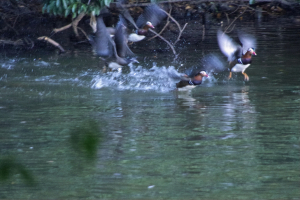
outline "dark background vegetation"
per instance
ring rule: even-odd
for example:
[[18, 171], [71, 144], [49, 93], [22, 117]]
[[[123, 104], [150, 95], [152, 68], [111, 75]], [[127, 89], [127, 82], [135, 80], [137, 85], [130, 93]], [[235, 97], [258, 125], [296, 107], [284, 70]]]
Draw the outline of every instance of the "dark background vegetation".
[[[0, 42], [2, 51], [9, 48], [34, 49], [44, 48], [55, 49], [56, 47], [43, 41], [37, 40], [38, 37], [45, 36], [49, 37], [58, 42], [68, 50], [80, 45], [89, 45], [88, 41], [84, 32], [88, 35], [92, 34], [92, 28], [89, 26], [90, 16], [99, 14], [101, 8], [107, 5], [111, 8], [111, 16], [106, 21], [106, 26], [114, 26], [118, 19], [118, 11], [113, 7], [114, 3], [109, 0], [25, 0], [2, 0], [0, 3]], [[262, 15], [266, 15], [272, 18], [287, 17], [296, 22], [300, 21], [299, 1], [278, 1], [272, 0], [250, 1], [180, 1], [177, 0], [173, 1], [157, 1], [167, 12], [172, 7], [171, 15], [183, 26], [186, 23], [200, 22], [201, 26], [196, 27], [187, 25], [182, 37], [193, 42], [194, 35], [201, 37], [203, 27], [208, 30], [212, 25], [219, 25], [223, 21], [232, 22], [238, 16], [237, 20], [254, 19]], [[124, 6], [128, 8], [134, 19], [136, 19], [146, 6], [154, 2], [146, 1], [131, 1], [123, 2]], [[71, 23], [78, 18], [81, 13], [83, 17], [77, 25], [85, 32], [79, 31], [77, 36], [73, 29], [69, 28], [54, 34], [53, 30], [64, 26]], [[179, 32], [175, 23], [171, 21], [163, 35], [167, 39], [176, 38]], [[164, 26], [165, 21], [156, 29], [157, 33]], [[247, 11], [241, 14], [247, 7]]]

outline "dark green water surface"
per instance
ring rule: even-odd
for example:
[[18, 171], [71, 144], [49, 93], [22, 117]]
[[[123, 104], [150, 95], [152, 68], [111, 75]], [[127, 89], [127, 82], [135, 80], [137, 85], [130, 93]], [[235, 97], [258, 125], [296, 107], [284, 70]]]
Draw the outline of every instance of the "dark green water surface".
[[204, 80], [203, 84], [189, 91], [177, 91], [175, 87], [176, 80], [171, 79], [167, 74], [183, 71], [204, 55], [213, 52], [221, 53], [217, 46], [216, 29], [210, 29], [204, 42], [196, 46], [191, 44], [181, 44], [178, 51], [181, 52], [178, 62], [172, 62], [171, 52], [154, 52], [140, 53], [138, 48], [132, 50], [139, 56], [140, 63], [124, 68], [122, 72], [102, 72], [102, 65], [89, 51], [81, 50], [58, 56], [51, 52], [32, 52], [25, 54], [10, 55], [2, 53], [0, 57], [0, 183], [0, 199], [300, 199], [300, 52], [300, 26], [287, 19], [274, 19], [270, 22], [248, 23], [236, 27], [255, 35], [258, 41], [257, 54], [252, 64], [246, 71], [251, 81], [244, 83], [242, 74], [234, 74], [233, 79], [227, 82], [228, 71], [223, 72]]

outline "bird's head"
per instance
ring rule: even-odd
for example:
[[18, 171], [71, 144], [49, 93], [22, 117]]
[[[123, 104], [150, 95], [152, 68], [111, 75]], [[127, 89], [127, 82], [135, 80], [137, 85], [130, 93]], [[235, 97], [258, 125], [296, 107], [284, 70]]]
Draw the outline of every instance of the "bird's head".
[[146, 24], [147, 26], [154, 29], [155, 28], [150, 21], [147, 21]]
[[200, 75], [203, 77], [208, 77], [208, 73], [207, 75], [206, 71], [200, 71], [197, 75], [199, 74]]
[[257, 55], [254, 48], [250, 48], [246, 51], [250, 52], [251, 55]]

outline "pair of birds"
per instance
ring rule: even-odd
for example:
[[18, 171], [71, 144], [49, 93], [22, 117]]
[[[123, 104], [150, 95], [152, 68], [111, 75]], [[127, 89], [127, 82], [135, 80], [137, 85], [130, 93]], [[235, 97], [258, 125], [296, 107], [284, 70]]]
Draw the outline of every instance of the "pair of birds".
[[[158, 5], [154, 4], [149, 6], [145, 8], [144, 12], [140, 15], [135, 23], [133, 19], [127, 9], [123, 7], [121, 3], [117, 2], [116, 6], [119, 11], [119, 21], [117, 24], [115, 29], [110, 28], [106, 26], [103, 20], [103, 17], [110, 13], [106, 8], [102, 9], [97, 19], [96, 31], [94, 40], [90, 40], [96, 55], [104, 58], [107, 63], [109, 68], [114, 69], [122, 68], [121, 67], [130, 63], [138, 62], [135, 57], [134, 53], [130, 49], [128, 45], [128, 41], [135, 42], [139, 41], [145, 38], [149, 28], [153, 28], [163, 20], [167, 15], [162, 11]], [[128, 35], [127, 30], [127, 20], [136, 28], [136, 33]], [[114, 38], [110, 37], [112, 33], [114, 36]]]
[[[228, 79], [232, 78], [232, 72], [242, 72], [245, 81], [249, 81], [249, 76], [244, 72], [250, 65], [252, 61], [252, 55], [257, 55], [255, 51], [256, 41], [254, 37], [250, 35], [243, 34], [239, 34], [239, 38], [241, 45], [240, 45], [233, 41], [234, 40], [220, 30], [219, 30], [217, 34], [218, 41], [219, 47], [222, 52], [228, 59], [229, 63], [229, 67], [230, 73]], [[190, 85], [201, 85], [203, 77], [208, 77], [207, 72], [202, 70], [190, 76], [186, 75], [182, 77], [180, 82], [176, 84], [177, 88], [184, 87]], [[210, 57], [208, 61], [209, 62], [215, 62], [219, 59], [216, 57]], [[212, 65], [208, 65], [210, 69], [216, 68], [218, 66], [214, 64]], [[213, 64], [209, 63], [207, 64]]]

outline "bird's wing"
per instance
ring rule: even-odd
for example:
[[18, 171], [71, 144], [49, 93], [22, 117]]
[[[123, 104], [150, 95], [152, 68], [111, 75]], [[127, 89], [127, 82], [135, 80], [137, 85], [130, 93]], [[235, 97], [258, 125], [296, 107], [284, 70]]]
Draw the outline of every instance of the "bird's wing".
[[99, 15], [97, 18], [97, 30], [95, 35], [95, 39], [91, 46], [93, 46], [95, 51], [98, 56], [109, 57], [113, 55], [113, 46], [110, 40], [112, 40], [111, 39], [106, 29], [106, 27], [103, 21], [102, 15]]
[[225, 66], [226, 66], [225, 61], [218, 56], [219, 55], [213, 54], [209, 54], [207, 55], [206, 55], [202, 58], [201, 63], [203, 67], [206, 71], [207, 73], [214, 72], [216, 73], [221, 72], [227, 69]]
[[239, 39], [242, 44], [242, 53], [245, 54], [247, 52], [248, 48], [252, 48], [256, 49], [256, 38], [253, 36], [249, 34], [241, 33], [239, 33]]
[[120, 19], [116, 27], [115, 40], [116, 48], [118, 56], [123, 58], [127, 56], [134, 56], [134, 54], [130, 49], [127, 44], [128, 40], [127, 39], [128, 36], [127, 35], [126, 29], [127, 29], [125, 25], [126, 23], [124, 18], [120, 15]]
[[132, 17], [127, 9], [121, 4], [124, 2], [119, 0], [119, 2], [116, 2], [116, 5], [121, 15], [127, 20], [137, 29], [138, 29], [138, 27]]
[[230, 62], [234, 60], [236, 56], [237, 52], [238, 50], [239, 52], [240, 45], [239, 45], [235, 42], [234, 42], [232, 38], [231, 38], [220, 30], [219, 30], [217, 34], [218, 41], [219, 47], [223, 54], [227, 57]]
[[155, 4], [153, 4], [145, 8], [143, 13], [139, 16], [136, 22], [137, 27], [141, 28], [145, 25], [147, 21], [150, 21], [154, 27], [155, 26], [157, 25], [168, 15], [164, 12], [163, 12], [159, 6]]

